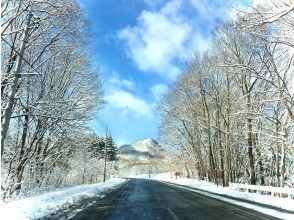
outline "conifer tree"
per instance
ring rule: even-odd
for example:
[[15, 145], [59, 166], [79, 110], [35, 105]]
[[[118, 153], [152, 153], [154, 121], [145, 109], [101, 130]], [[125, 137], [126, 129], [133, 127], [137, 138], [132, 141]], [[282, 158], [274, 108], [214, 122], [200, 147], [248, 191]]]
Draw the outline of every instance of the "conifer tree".
[[105, 138], [99, 138], [91, 145], [90, 150], [93, 154], [93, 156], [97, 157], [100, 159], [104, 159], [105, 161], [104, 165], [103, 182], [105, 182], [106, 178], [106, 170], [107, 162], [112, 162], [117, 161], [117, 147], [113, 140], [112, 136], [111, 135], [107, 135], [107, 131], [106, 134]]

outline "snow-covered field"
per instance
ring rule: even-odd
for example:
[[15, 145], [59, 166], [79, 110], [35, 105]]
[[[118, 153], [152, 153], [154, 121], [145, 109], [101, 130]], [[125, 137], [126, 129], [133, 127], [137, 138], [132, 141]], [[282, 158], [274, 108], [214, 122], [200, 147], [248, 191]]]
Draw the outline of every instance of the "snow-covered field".
[[83, 199], [95, 196], [102, 197], [108, 192], [119, 186], [127, 180], [119, 178], [114, 178], [102, 183], [94, 184], [78, 186], [62, 190], [58, 190], [53, 192], [41, 194], [36, 196], [22, 199], [6, 203], [0, 202], [0, 219], [18, 220], [29, 219], [36, 219], [55, 213], [59, 210], [65, 209], [70, 206], [78, 202]]
[[[218, 186], [210, 182], [205, 181], [201, 181], [194, 179], [181, 178], [177, 179], [173, 178], [170, 173], [162, 173], [158, 174], [151, 174], [151, 179], [173, 183], [178, 184], [183, 186], [187, 186], [195, 188], [195, 191], [206, 195], [212, 197], [228, 202], [243, 206], [252, 209], [277, 217], [285, 219], [289, 219], [294, 220], [294, 214], [290, 214], [267, 208], [261, 207], [251, 204], [234, 200], [227, 198], [221, 196], [225, 195], [246, 200], [268, 205], [275, 206], [275, 207], [294, 212], [294, 199], [286, 198], [282, 198], [276, 197], [269, 195], [262, 195], [253, 193], [243, 192], [235, 190], [230, 187], [226, 187]], [[142, 175], [134, 176], [134, 178], [148, 178], [148, 174], [144, 174]], [[210, 192], [221, 195], [220, 196], [208, 193], [201, 191], [197, 191], [196, 189], [204, 190]]]

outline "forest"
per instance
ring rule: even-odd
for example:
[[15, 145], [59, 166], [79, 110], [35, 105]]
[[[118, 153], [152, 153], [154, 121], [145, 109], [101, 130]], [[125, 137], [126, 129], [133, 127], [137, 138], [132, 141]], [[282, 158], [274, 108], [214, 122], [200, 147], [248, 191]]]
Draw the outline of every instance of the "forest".
[[[168, 171], [181, 171], [187, 177], [210, 181], [223, 186], [228, 186], [229, 182], [284, 187], [294, 185], [294, 5], [273, 1], [268, 5], [253, 7], [247, 11], [238, 11], [234, 18], [223, 23], [215, 30], [213, 45], [205, 52], [196, 51], [176, 80], [158, 103], [158, 111], [161, 117], [160, 138], [166, 154], [163, 162], [159, 164]], [[89, 38], [91, 34], [91, 26], [78, 2], [71, 0], [2, 0], [1, 5], [1, 161], [1, 199], [8, 200], [77, 185], [101, 182], [114, 176], [118, 176], [119, 170], [116, 144], [107, 128], [101, 136], [96, 134], [89, 125], [94, 119], [99, 117], [99, 112], [105, 105], [102, 82], [99, 70], [92, 62], [92, 52], [89, 48]]]
[[99, 77], [99, 70], [93, 67], [90, 60], [91, 51], [87, 49], [87, 40], [90, 33], [89, 28], [89, 23], [77, 1], [65, 0], [35, 1], [3, 0], [1, 4], [1, 43], [1, 183], [2, 199], [13, 198], [17, 196], [27, 196], [38, 192], [49, 191], [57, 188], [90, 183], [105, 180], [105, 166], [107, 162], [107, 175], [115, 171], [115, 161], [116, 147], [110, 135], [106, 137], [98, 137], [89, 127], [88, 123], [93, 119], [104, 104], [102, 86]]
[[213, 182], [225, 186], [230, 182], [277, 186], [294, 186], [294, 59], [294, 10], [293, 5], [271, 0], [267, 6], [252, 7], [251, 11], [245, 12], [239, 11], [234, 21], [228, 21], [215, 31], [215, 41], [212, 47], [204, 53], [196, 52], [194, 56], [176, 82], [163, 99], [159, 107], [162, 119], [160, 131], [166, 146], [171, 146], [169, 163], [176, 169], [181, 169], [187, 176]]

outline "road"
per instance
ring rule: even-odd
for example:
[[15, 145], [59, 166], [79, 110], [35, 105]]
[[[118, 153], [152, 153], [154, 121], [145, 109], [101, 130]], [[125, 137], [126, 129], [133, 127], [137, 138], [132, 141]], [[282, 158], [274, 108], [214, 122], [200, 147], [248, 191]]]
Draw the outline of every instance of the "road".
[[[98, 219], [109, 220], [137, 220], [146, 219], [150, 220], [161, 219], [175, 220], [182, 219], [220, 220], [241, 219], [248, 220], [277, 219], [252, 210], [214, 199], [201, 194], [167, 185], [156, 181], [139, 179], [131, 179], [130, 181], [108, 195], [81, 211], [70, 219], [84, 220]], [[58, 219], [62, 219], [69, 218], [69, 215], [58, 216]]]

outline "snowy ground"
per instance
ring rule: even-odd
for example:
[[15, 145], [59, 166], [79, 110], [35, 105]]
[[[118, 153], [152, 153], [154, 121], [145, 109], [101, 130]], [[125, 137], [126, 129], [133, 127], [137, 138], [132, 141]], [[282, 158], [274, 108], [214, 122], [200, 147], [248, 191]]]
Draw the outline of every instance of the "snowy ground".
[[[196, 192], [204, 194], [208, 196], [223, 200], [224, 201], [229, 202], [249, 208], [267, 214], [280, 218], [294, 220], [294, 199], [286, 198], [282, 198], [276, 197], [269, 195], [262, 195], [253, 193], [243, 192], [238, 191], [233, 189], [229, 187], [216, 186], [216, 185], [210, 182], [204, 181], [200, 181], [195, 179], [179, 178], [180, 179], [171, 178], [171, 173], [163, 173], [159, 174], [151, 174], [151, 179], [163, 181], [178, 184], [184, 186], [194, 187]], [[276, 210], [260, 207], [259, 206], [222, 197], [222, 195], [225, 195], [246, 200], [273, 206], [279, 208], [293, 212], [293, 214], [281, 212]], [[148, 178], [148, 174], [142, 174], [144, 175], [134, 176], [134, 178]], [[220, 195], [220, 196], [208, 193], [202, 191], [198, 191], [195, 189], [199, 189], [215, 193]]]
[[102, 198], [108, 192], [119, 186], [127, 180], [119, 178], [114, 178], [102, 183], [72, 187], [64, 190], [60, 190], [31, 197], [10, 202], [6, 203], [0, 202], [0, 219], [18, 220], [23, 219], [38, 219], [64, 209], [78, 202], [83, 199], [95, 196], [99, 196]]

